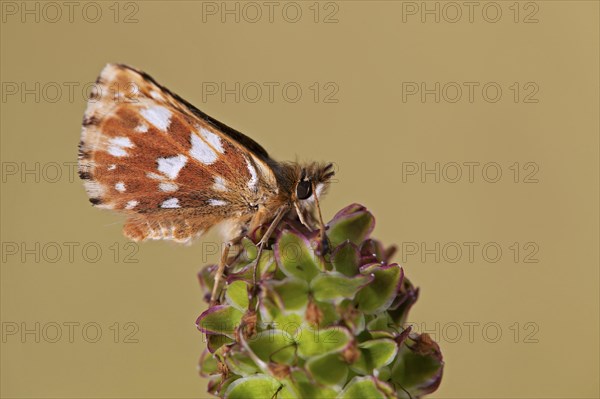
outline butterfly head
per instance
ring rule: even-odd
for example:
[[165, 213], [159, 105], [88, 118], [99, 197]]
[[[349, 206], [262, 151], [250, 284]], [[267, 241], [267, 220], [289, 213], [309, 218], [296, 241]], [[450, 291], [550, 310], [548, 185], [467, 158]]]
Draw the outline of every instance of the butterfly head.
[[[311, 228], [317, 227], [317, 224], [321, 224], [320, 219], [319, 199], [324, 195], [334, 175], [333, 164], [329, 163], [325, 164], [313, 162], [304, 164], [295, 163], [287, 164], [287, 170], [292, 173], [287, 174], [289, 185], [289, 201], [295, 210], [298, 217], [303, 224]], [[315, 209], [318, 213], [318, 221], [315, 217], [314, 213]]]
[[[334, 176], [333, 163], [326, 164], [313, 163], [300, 167], [297, 171], [295, 189], [293, 196], [295, 209], [300, 220], [305, 225], [318, 224], [319, 230], [319, 241], [320, 243], [319, 252], [324, 253], [328, 252], [329, 243], [325, 234], [325, 226], [323, 222], [319, 201], [331, 182], [331, 178]], [[318, 219], [315, 220], [314, 213], [316, 208]]]
[[301, 165], [296, 169], [295, 184], [292, 195], [294, 202], [304, 203], [305, 201], [312, 202], [315, 200], [316, 195], [317, 199], [324, 194], [330, 183], [331, 179], [334, 175], [333, 164], [322, 164], [314, 162], [309, 164]]

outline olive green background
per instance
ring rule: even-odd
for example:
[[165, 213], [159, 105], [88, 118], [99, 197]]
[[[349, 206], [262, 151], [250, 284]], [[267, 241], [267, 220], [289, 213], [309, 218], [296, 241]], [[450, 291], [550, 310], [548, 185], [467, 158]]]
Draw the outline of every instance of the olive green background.
[[[114, 2], [99, 2], [102, 18], [95, 23], [84, 20], [79, 2], [71, 23], [66, 12], [54, 23], [54, 11], [39, 3], [40, 21], [15, 15], [4, 1], [1, 30], [1, 155], [4, 169], [1, 202], [2, 220], [1, 313], [4, 335], [1, 345], [1, 396], [5, 398], [195, 398], [208, 396], [195, 367], [204, 343], [193, 322], [205, 307], [195, 274], [203, 264], [214, 261], [215, 234], [187, 248], [168, 242], [149, 242], [130, 248], [121, 234], [122, 217], [91, 208], [80, 182], [67, 174], [76, 157], [84, 104], [82, 90], [109, 61], [138, 66], [206, 112], [256, 139], [278, 160], [324, 160], [336, 162], [337, 180], [322, 206], [327, 219], [348, 203], [360, 202], [378, 218], [374, 235], [386, 243], [401, 246], [397, 258], [422, 295], [409, 317], [418, 331], [428, 330], [441, 345], [446, 363], [444, 379], [434, 398], [599, 398], [599, 266], [598, 247], [599, 57], [599, 6], [597, 1], [542, 1], [518, 4], [518, 22], [514, 22], [514, 2], [496, 1], [503, 14], [496, 24], [484, 19], [493, 19], [496, 6], [478, 1], [471, 22], [465, 5], [462, 17], [452, 24], [455, 10], [445, 2], [345, 1], [318, 4], [318, 23], [314, 23], [314, 2], [297, 2], [303, 17], [293, 24], [282, 16], [284, 3], [277, 3], [271, 23], [264, 5], [262, 18], [253, 24], [254, 10], [240, 4], [241, 20], [203, 14], [203, 7], [223, 7], [223, 2], [141, 1], [119, 4], [116, 24]], [[223, 82], [230, 88], [252, 82], [240, 98], [211, 96], [202, 89]], [[409, 96], [402, 90], [423, 82], [431, 89], [439, 81], [442, 98]], [[481, 173], [482, 165], [496, 162], [503, 174], [497, 183], [486, 182]], [[412, 166], [432, 168], [440, 162], [440, 183], [431, 175], [401, 175]], [[490, 82], [502, 88], [502, 98], [494, 103], [482, 97], [482, 86]], [[403, 12], [439, 5], [440, 22]], [[24, 83], [35, 91], [37, 81], [39, 97], [10, 93]], [[39, 343], [34, 334], [8, 333], [14, 327], [34, 329], [39, 324]], [[464, 162], [479, 162], [471, 184]], [[433, 251], [428, 255], [408, 253], [415, 243]], [[462, 179], [452, 184], [454, 163], [462, 165]], [[278, 84], [271, 103], [264, 82]], [[464, 82], [477, 82], [472, 103]], [[264, 88], [261, 99], [253, 101], [256, 83]], [[23, 168], [34, 169], [38, 162], [39, 174], [19, 175]], [[303, 96], [296, 102], [290, 101], [298, 84]], [[517, 161], [521, 172], [515, 184], [512, 166]], [[456, 84], [463, 88], [462, 98], [454, 102]], [[287, 6], [285, 18], [294, 19], [294, 5]], [[520, 83], [519, 99], [514, 100], [514, 81]], [[94, 344], [95, 327], [101, 327], [102, 336]], [[103, 251], [98, 262], [92, 262], [97, 247]], [[69, 98], [67, 85], [74, 85], [75, 98]], [[464, 251], [454, 263], [456, 245]], [[53, 344], [58, 324], [63, 335]], [[466, 245], [475, 245], [471, 262]], [[75, 323], [72, 342], [67, 323]], [[503, 250], [495, 263], [495, 245]], [[64, 89], [57, 96], [52, 81]], [[61, 165], [61, 175], [55, 179], [56, 164]], [[321, 87], [315, 103], [314, 85]], [[90, 20], [95, 9], [86, 8]]]

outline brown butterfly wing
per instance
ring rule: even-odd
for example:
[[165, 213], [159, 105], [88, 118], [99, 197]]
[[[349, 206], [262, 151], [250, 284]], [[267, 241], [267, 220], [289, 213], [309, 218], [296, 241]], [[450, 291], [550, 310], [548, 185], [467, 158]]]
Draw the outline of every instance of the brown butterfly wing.
[[92, 204], [98, 207], [120, 211], [130, 215], [123, 232], [134, 241], [148, 238], [187, 241], [226, 219], [245, 219], [255, 211], [253, 204], [266, 195], [277, 195], [277, 186], [274, 174], [267, 163], [269, 157], [264, 149], [247, 137], [209, 117], [176, 95], [159, 85], [149, 75], [126, 66], [109, 64], [103, 70], [88, 104], [84, 119], [80, 147], [79, 170]]

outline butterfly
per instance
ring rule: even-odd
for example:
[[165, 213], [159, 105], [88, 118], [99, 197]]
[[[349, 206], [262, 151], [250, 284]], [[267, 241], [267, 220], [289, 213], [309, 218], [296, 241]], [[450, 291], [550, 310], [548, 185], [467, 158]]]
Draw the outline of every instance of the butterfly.
[[[259, 244], [261, 249], [282, 219], [297, 219], [311, 229], [319, 226], [324, 229], [318, 200], [326, 191], [334, 174], [332, 163], [316, 163], [278, 162], [271, 158], [263, 147], [250, 138], [204, 113], [154, 80], [151, 76], [130, 66], [119, 64], [107, 64], [93, 87], [84, 116], [79, 151], [79, 175], [83, 180], [90, 201], [95, 207], [117, 211], [127, 216], [122, 232], [132, 240], [163, 239], [186, 243], [200, 236], [212, 227], [219, 225], [225, 242], [231, 245], [261, 226], [269, 225]], [[219, 268], [221, 273], [226, 256], [224, 252]]]

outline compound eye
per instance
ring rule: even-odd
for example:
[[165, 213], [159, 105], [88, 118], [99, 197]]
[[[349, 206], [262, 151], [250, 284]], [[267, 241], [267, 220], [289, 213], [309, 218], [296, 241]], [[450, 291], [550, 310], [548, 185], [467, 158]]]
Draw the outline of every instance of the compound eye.
[[312, 185], [310, 181], [308, 180], [303, 180], [298, 183], [296, 191], [297, 198], [300, 200], [304, 200], [308, 198], [312, 195]]

